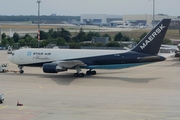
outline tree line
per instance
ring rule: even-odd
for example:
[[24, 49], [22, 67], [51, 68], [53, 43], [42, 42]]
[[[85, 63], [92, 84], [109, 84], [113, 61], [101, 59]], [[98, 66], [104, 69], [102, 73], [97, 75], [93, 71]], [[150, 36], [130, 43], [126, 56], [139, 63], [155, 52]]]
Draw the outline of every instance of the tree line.
[[[12, 37], [8, 36], [4, 33], [2, 35], [2, 40], [0, 44], [2, 46], [12, 46], [15, 48], [23, 47], [24, 46], [28, 46], [32, 48], [36, 48], [39, 47], [43, 48], [51, 44], [58, 46], [70, 46], [68, 47], [77, 49], [81, 47], [82, 46], [87, 46], [106, 47], [123, 47], [124, 45], [120, 43], [123, 41], [131, 41], [130, 37], [122, 34], [121, 32], [118, 33], [114, 36], [113, 37], [108, 34], [104, 34], [102, 35], [98, 32], [94, 32], [90, 31], [86, 33], [87, 32], [84, 32], [82, 28], [79, 31], [76, 35], [72, 36], [72, 34], [67, 30], [63, 28], [59, 28], [56, 30], [50, 29], [46, 32], [41, 30], [40, 33], [40, 37], [41, 39], [38, 44], [37, 36], [35, 37], [33, 37], [28, 34], [24, 35], [26, 36], [21, 36], [17, 33], [14, 33]], [[93, 37], [108, 37], [110, 42], [106, 44], [100, 43], [92, 43], [87, 41], [91, 41]], [[145, 33], [144, 33], [140, 36], [139, 40], [134, 40], [134, 42], [137, 42], [147, 35], [146, 31]], [[171, 42], [169, 39], [165, 39], [164, 44], [171, 44]]]
[[[80, 21], [80, 16], [51, 16], [41, 15], [40, 20], [41, 23], [61, 23], [62, 21], [66, 21], [66, 22], [74, 20], [79, 21]], [[34, 15], [29, 16], [25, 16], [21, 15], [22, 16], [0, 16], [0, 21], [7, 21], [5, 22], [9, 21], [12, 21], [17, 22], [22, 21], [26, 22], [27, 21], [31, 21], [33, 23], [37, 23], [38, 19], [38, 17]]]

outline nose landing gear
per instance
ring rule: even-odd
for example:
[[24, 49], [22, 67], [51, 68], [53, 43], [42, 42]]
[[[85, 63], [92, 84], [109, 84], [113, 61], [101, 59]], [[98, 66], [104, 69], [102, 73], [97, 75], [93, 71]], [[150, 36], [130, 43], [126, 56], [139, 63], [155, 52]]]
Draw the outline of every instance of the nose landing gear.
[[22, 70], [23, 66], [18, 66], [20, 70], [19, 71], [20, 74], [23, 74], [24, 72], [23, 68]]

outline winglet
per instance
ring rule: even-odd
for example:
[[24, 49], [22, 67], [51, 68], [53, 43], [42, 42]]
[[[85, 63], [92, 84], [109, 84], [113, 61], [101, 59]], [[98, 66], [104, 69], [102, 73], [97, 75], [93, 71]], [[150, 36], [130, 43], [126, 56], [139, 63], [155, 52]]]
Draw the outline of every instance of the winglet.
[[157, 55], [159, 51], [159, 50], [164, 38], [170, 23], [171, 19], [163, 19], [155, 28], [140, 41], [136, 47], [131, 50], [132, 51], [133, 51], [146, 54]]

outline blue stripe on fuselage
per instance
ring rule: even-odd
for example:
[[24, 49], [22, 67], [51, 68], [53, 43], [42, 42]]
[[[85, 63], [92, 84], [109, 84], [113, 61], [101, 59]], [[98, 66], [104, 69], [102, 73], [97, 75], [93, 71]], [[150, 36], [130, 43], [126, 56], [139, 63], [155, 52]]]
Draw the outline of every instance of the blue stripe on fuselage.
[[122, 64], [108, 65], [98, 65], [92, 66], [94, 65], [85, 67], [87, 69], [121, 69], [133, 67], [139, 66], [147, 64], [150, 64], [152, 62], [147, 62], [145, 63], [136, 63], [126, 64]]

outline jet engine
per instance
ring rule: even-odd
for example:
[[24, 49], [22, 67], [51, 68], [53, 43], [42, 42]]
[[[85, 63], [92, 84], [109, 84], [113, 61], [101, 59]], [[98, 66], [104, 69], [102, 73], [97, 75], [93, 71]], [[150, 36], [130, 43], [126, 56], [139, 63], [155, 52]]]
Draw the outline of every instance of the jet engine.
[[177, 46], [180, 52], [180, 44], [177, 45]]
[[43, 66], [43, 72], [46, 73], [56, 73], [60, 72], [67, 71], [67, 68], [62, 67], [57, 65], [57, 63], [45, 63]]

